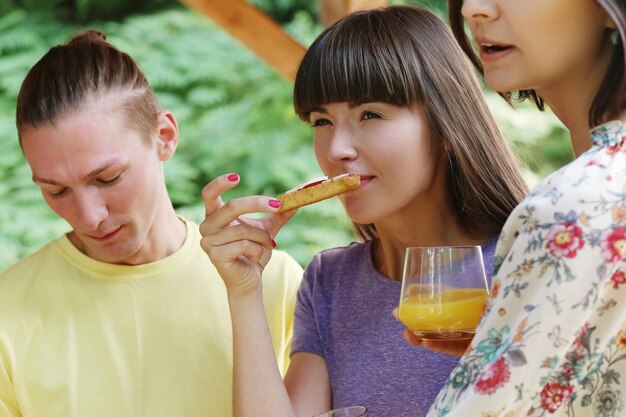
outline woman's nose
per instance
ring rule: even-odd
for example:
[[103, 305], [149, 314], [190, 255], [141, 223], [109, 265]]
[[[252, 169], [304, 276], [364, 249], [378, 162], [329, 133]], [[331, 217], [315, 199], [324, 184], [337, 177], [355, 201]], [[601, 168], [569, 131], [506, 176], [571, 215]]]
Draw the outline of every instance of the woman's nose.
[[496, 18], [498, 9], [495, 0], [464, 0], [461, 11], [464, 18], [468, 21], [488, 21]]
[[343, 129], [335, 131], [328, 145], [327, 154], [328, 152], [328, 159], [334, 162], [338, 162], [352, 160], [356, 158], [358, 154], [355, 144], [355, 140], [354, 133], [347, 129]]

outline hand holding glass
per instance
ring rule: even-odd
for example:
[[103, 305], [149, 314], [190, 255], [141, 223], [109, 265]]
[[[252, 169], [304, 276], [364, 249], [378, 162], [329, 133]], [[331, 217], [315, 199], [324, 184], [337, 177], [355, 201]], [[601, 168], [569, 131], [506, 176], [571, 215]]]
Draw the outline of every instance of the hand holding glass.
[[405, 256], [401, 297], [398, 316], [401, 322], [420, 339], [429, 340], [465, 340], [472, 339], [477, 325], [482, 315], [485, 302], [489, 294], [482, 255], [481, 246], [450, 246], [448, 247], [411, 247], [406, 249]]

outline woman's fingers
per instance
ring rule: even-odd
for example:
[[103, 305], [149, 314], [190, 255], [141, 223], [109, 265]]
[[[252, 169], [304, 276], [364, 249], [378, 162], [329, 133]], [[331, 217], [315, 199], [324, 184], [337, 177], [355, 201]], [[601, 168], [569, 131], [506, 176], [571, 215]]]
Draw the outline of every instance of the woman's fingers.
[[[273, 238], [284, 224], [294, 215], [295, 211], [279, 214], [271, 214], [280, 207], [280, 202], [274, 198], [263, 196], [247, 196], [233, 199], [226, 202], [222, 201], [222, 194], [239, 184], [239, 176], [235, 174], [225, 174], [213, 180], [204, 187], [202, 195], [206, 210], [204, 221], [200, 224], [200, 231], [202, 235], [201, 246], [217, 269], [224, 281], [231, 296], [241, 296], [258, 295], [261, 283], [261, 273], [269, 261], [275, 243]], [[245, 217], [247, 213], [270, 213], [270, 215], [259, 218]]]
[[272, 213], [280, 207], [280, 201], [274, 198], [265, 196], [249, 196], [237, 198], [224, 203], [221, 197], [223, 193], [236, 186], [239, 182], [239, 176], [235, 174], [226, 174], [216, 178], [207, 184], [202, 191], [202, 195], [205, 206], [205, 219], [200, 226], [200, 231], [203, 236], [207, 236], [231, 225], [241, 224], [251, 225], [265, 229], [272, 237], [276, 236], [283, 225], [291, 219], [298, 210], [294, 210], [279, 214], [275, 214], [258, 219], [242, 217], [251, 213]]
[[206, 185], [205, 186], [202, 191], [202, 196], [205, 206], [205, 215], [209, 215], [219, 209], [223, 204], [221, 197], [223, 193], [235, 187], [239, 183], [240, 175], [233, 173], [225, 174], [215, 178]]
[[271, 250], [273, 247], [272, 238], [271, 234], [264, 230], [253, 225], [243, 224], [235, 225], [226, 228], [218, 229], [213, 233], [204, 234], [203, 243], [207, 246], [213, 246], [217, 247], [239, 241], [248, 241], [264, 247]]
[[241, 224], [217, 230], [215, 233], [204, 235], [201, 241], [201, 247], [207, 254], [230, 289], [238, 293], [250, 294], [250, 290], [258, 287], [260, 275], [270, 259], [273, 246], [273, 239], [265, 230], [252, 226]]
[[260, 220], [264, 228], [272, 237], [276, 237], [281, 228], [294, 216], [297, 211], [297, 209], [291, 211], [285, 212], [278, 214], [271, 214], [265, 217]]
[[[213, 229], [217, 230], [225, 227], [236, 221], [245, 222], [240, 216], [252, 213], [271, 213], [280, 207], [280, 202], [274, 198], [263, 196], [247, 196], [229, 200], [225, 204], [221, 198], [222, 193], [234, 187], [238, 181], [232, 181], [228, 180], [228, 173], [213, 180], [204, 187], [202, 195], [205, 206], [205, 221], [201, 226], [201, 234], [211, 233]], [[283, 220], [280, 224], [282, 225], [287, 220]], [[251, 221], [245, 223], [251, 224]]]
[[249, 240], [230, 241], [222, 245], [213, 245], [208, 238], [201, 239], [201, 246], [209, 256], [211, 260], [218, 268], [222, 265], [228, 269], [233, 263], [240, 262], [242, 255], [253, 263], [258, 265], [262, 269], [265, 265], [260, 262], [264, 257], [264, 252], [269, 250], [262, 245]]
[[201, 245], [206, 252], [222, 278], [227, 288], [229, 295], [238, 297], [259, 296], [261, 289], [261, 275], [271, 256], [271, 251], [256, 243], [248, 240], [243, 240], [231, 242], [220, 246], [215, 246], [208, 242], [207, 238], [202, 238]]
[[429, 340], [418, 339], [409, 329], [405, 329], [403, 333], [403, 338], [408, 342], [416, 346], [420, 346], [433, 351], [443, 353], [460, 356], [466, 351], [472, 340], [443, 341]]

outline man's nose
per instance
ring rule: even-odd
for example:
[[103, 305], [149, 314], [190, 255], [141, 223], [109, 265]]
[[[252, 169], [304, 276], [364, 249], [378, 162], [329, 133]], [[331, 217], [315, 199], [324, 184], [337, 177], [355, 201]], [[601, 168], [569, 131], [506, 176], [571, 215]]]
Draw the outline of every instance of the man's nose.
[[108, 209], [105, 201], [96, 190], [87, 190], [79, 193], [75, 193], [75, 212], [79, 221], [84, 228], [88, 230], [93, 230], [97, 229], [99, 225], [108, 215]]

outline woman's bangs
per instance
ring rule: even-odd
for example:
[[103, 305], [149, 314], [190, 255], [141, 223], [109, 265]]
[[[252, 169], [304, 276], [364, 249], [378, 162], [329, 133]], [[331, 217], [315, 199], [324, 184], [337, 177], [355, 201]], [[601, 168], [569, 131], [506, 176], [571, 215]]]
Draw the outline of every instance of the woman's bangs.
[[370, 102], [383, 102], [398, 105], [410, 104], [409, 96], [411, 89], [401, 81], [409, 74], [399, 74], [402, 66], [382, 58], [396, 55], [388, 51], [374, 55], [375, 49], [372, 44], [378, 41], [361, 34], [349, 38], [351, 42], [334, 42], [332, 38], [319, 43], [303, 60], [302, 67], [307, 69], [306, 73], [298, 73], [294, 93], [295, 110], [303, 120], [307, 120], [311, 112], [329, 103], [345, 102], [355, 104]]

